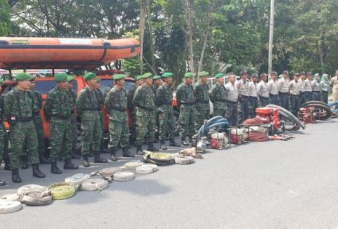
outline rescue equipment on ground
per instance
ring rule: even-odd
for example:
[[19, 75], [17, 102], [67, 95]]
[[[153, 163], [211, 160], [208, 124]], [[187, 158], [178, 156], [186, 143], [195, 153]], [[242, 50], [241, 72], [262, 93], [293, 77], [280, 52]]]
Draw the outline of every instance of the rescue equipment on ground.
[[85, 181], [80, 185], [79, 189], [83, 191], [101, 191], [106, 188], [108, 187], [108, 181], [103, 179], [97, 179], [91, 178]]
[[56, 183], [48, 187], [48, 190], [51, 194], [54, 200], [60, 200], [67, 199], [71, 197], [75, 194], [76, 190], [75, 186], [71, 184], [63, 182], [59, 182], [61, 183]]
[[145, 153], [142, 158], [143, 158], [143, 162], [148, 163], [157, 164], [155, 165], [161, 166], [173, 164], [175, 163], [175, 161], [173, 157], [170, 153], [157, 152], [145, 151]]
[[138, 174], [142, 174], [143, 175], [153, 173], [159, 170], [157, 165], [153, 164], [145, 164], [140, 166], [139, 165], [136, 169], [136, 173]]

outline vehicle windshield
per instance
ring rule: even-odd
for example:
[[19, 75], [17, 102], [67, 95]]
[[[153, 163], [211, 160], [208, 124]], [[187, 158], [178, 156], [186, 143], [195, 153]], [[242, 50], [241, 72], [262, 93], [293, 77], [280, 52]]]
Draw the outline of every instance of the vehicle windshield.
[[[112, 81], [111, 79], [101, 79], [101, 85], [100, 90], [101, 90], [103, 94], [104, 93], [110, 90], [111, 89]], [[127, 93], [128, 93], [128, 92], [131, 88], [134, 84], [135, 86], [135, 82], [130, 80], [125, 80], [125, 89]]]

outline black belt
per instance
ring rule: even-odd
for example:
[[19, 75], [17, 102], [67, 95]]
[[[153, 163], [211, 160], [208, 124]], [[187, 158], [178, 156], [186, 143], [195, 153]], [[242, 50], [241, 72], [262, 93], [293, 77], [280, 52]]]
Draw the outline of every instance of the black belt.
[[225, 101], [232, 104], [236, 104], [238, 102], [229, 101]]
[[267, 97], [259, 96], [260, 99], [269, 99], [269, 97]]
[[144, 110], [148, 111], [152, 111], [155, 109], [153, 108], [145, 107], [141, 105], [137, 104], [139, 105], [136, 106]]
[[242, 95], [241, 97], [244, 98], [249, 98], [249, 96]]
[[289, 95], [296, 97], [294, 96], [298, 96], [300, 95], [291, 94]]
[[53, 114], [52, 117], [53, 117], [64, 120], [68, 120], [71, 116], [71, 115], [66, 116], [66, 115], [57, 114]]
[[254, 98], [255, 99], [259, 97], [254, 96], [249, 96], [249, 98]]
[[223, 99], [215, 99], [215, 102], [227, 102], [227, 100]]
[[277, 97], [279, 95], [269, 94], [271, 98], [271, 95], [273, 97]]
[[196, 103], [192, 102], [190, 103], [186, 102], [182, 102], [179, 104], [188, 105], [194, 105]]
[[113, 107], [110, 109], [116, 110], [121, 112], [125, 112], [126, 108]]
[[99, 107], [97, 108], [84, 108], [81, 110], [86, 111], [99, 111], [102, 109]]
[[19, 122], [28, 122], [33, 120], [33, 117], [22, 118], [18, 118], [17, 116], [16, 121]]
[[205, 104], [209, 104], [209, 101], [197, 101], [197, 103]]
[[290, 94], [287, 92], [279, 92], [279, 94], [286, 95]]

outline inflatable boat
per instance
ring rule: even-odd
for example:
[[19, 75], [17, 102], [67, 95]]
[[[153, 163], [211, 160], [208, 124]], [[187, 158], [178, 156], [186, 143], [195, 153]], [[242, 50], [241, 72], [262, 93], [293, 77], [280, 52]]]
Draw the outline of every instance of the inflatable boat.
[[140, 44], [138, 40], [132, 38], [116, 39], [111, 40], [103, 39], [69, 38], [14, 37], [0, 37], [0, 68], [5, 69], [24, 69], [28, 68], [45, 69], [60, 69], [64, 68], [69, 69], [89, 69], [108, 64], [116, 60], [133, 57], [139, 54], [140, 50]]

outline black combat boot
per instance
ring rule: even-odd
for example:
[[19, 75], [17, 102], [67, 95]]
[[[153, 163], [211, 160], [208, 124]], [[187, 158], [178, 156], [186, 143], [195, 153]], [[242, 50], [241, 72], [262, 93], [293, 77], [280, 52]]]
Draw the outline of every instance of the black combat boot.
[[165, 144], [165, 140], [160, 140], [160, 149], [163, 150], [167, 150], [167, 146]]
[[81, 157], [82, 156], [76, 153], [73, 153], [72, 155], [72, 159], [80, 159]]
[[147, 150], [150, 151], [155, 152], [160, 150], [158, 149], [155, 147], [154, 148], [153, 142], [149, 142], [148, 145], [148, 146]]
[[28, 155], [25, 155], [20, 157], [21, 161], [21, 168], [24, 169], [28, 169], [29, 165], [28, 164]]
[[59, 167], [57, 165], [56, 159], [55, 161], [52, 161], [51, 164], [51, 173], [57, 174], [61, 174], [62, 172], [61, 168], [60, 170]]
[[189, 144], [189, 142], [185, 140], [187, 139], [185, 137], [181, 137], [181, 144], [185, 146], [188, 146]]
[[100, 157], [100, 153], [98, 150], [96, 153], [95, 151], [94, 159], [94, 163], [108, 163], [108, 160]]
[[22, 181], [20, 177], [18, 169], [13, 169], [12, 172], [12, 181], [15, 183], [21, 183]]
[[45, 174], [41, 172], [39, 168], [39, 164], [32, 164], [33, 176], [39, 178], [44, 178], [45, 176]]
[[117, 161], [117, 157], [116, 154], [117, 150], [115, 149], [111, 149], [110, 152], [110, 160], [113, 161]]
[[50, 164], [51, 163], [49, 158], [48, 158], [44, 156], [45, 154], [45, 152], [40, 152], [39, 155], [39, 160], [40, 164]]
[[137, 145], [136, 152], [137, 155], [143, 155], [144, 153], [142, 149], [142, 145]]
[[66, 170], [74, 170], [79, 168], [80, 167], [76, 165], [71, 162], [71, 159], [65, 159], [64, 166], [62, 167]]
[[83, 166], [86, 167], [90, 167], [90, 164], [88, 159], [88, 155], [83, 155]]
[[176, 141], [175, 143], [175, 139], [173, 138], [171, 138], [170, 141], [169, 146], [178, 147], [180, 147], [180, 143], [179, 145]]
[[127, 147], [123, 147], [122, 149], [123, 153], [123, 157], [134, 157], [135, 155], [130, 152]]
[[4, 169], [5, 170], [11, 170], [10, 159], [9, 157], [6, 157], [3, 159], [5, 164]]
[[2, 186], [6, 185], [6, 182], [5, 181], [1, 181], [0, 179], [0, 186]]

